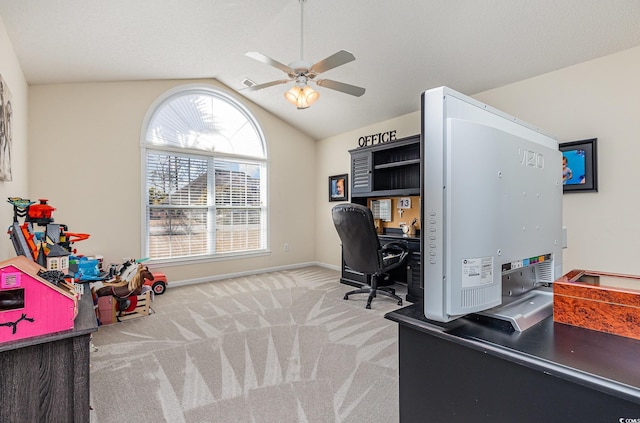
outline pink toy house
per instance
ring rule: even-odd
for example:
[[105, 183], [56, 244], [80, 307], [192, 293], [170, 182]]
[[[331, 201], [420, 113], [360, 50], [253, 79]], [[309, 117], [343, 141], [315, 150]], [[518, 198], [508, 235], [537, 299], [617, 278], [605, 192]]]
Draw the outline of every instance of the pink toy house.
[[77, 298], [69, 292], [39, 277], [38, 272], [44, 269], [31, 260], [23, 256], [19, 256], [0, 263], [0, 342], [4, 342], [27, 338], [73, 329], [74, 325], [74, 320], [77, 314]]

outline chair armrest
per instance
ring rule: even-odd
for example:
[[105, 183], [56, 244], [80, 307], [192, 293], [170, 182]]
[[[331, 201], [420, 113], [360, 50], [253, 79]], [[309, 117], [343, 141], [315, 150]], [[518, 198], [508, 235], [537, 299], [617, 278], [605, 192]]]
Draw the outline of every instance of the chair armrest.
[[381, 247], [381, 251], [383, 254], [387, 253], [391, 253], [391, 251], [395, 251], [405, 256], [408, 255], [409, 250], [408, 246], [406, 242], [402, 242], [395, 241], [387, 243]]
[[397, 241], [393, 241], [385, 244], [381, 247], [381, 250], [384, 251], [388, 249], [395, 248], [395, 249], [407, 251], [408, 249], [408, 244], [405, 242]]
[[404, 262], [409, 253], [408, 246], [406, 243], [400, 242], [390, 242], [382, 246], [380, 251], [384, 262], [384, 261], [388, 262], [391, 261], [391, 265], [385, 268], [389, 270], [398, 266]]

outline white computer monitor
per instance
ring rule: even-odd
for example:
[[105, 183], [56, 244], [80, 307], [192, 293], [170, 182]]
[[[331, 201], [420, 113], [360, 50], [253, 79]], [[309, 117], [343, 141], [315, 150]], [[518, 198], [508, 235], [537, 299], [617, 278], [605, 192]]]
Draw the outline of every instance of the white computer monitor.
[[422, 219], [422, 267], [425, 318], [441, 322], [447, 322], [470, 313], [487, 312], [510, 321], [516, 330], [523, 330], [550, 314], [552, 309], [552, 292], [539, 288], [552, 283], [561, 274], [563, 236], [562, 221], [562, 156], [556, 139], [535, 127], [445, 86], [424, 92], [422, 96], [423, 196]]

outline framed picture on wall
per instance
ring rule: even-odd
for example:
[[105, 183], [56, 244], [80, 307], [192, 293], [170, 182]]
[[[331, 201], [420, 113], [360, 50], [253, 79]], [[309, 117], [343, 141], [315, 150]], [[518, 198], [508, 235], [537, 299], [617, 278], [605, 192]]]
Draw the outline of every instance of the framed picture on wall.
[[329, 176], [329, 201], [348, 201], [348, 175], [346, 174], [339, 175]]
[[563, 156], [562, 160], [563, 172], [563, 192], [597, 192], [597, 138], [562, 143], [558, 144]]
[[1, 74], [0, 77], [0, 181], [12, 181], [11, 155], [12, 145], [12, 103], [11, 94], [7, 85]]

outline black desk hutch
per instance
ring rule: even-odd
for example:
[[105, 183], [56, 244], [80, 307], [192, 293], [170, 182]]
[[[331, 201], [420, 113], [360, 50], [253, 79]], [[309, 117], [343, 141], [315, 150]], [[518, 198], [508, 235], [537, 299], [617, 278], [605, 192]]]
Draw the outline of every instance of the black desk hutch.
[[[380, 198], [421, 195], [421, 159], [420, 136], [416, 135], [395, 141], [358, 148], [350, 151], [351, 159], [351, 202], [367, 206], [368, 200]], [[392, 241], [406, 241], [410, 254], [406, 266], [395, 269], [390, 274], [391, 281], [407, 285], [407, 301], [414, 302], [421, 301], [423, 297], [420, 274], [421, 258], [419, 231], [414, 237], [403, 234], [400, 228], [387, 228], [379, 237], [381, 244], [385, 244]], [[354, 271], [343, 263], [342, 267], [341, 282], [347, 284], [358, 287], [369, 283], [368, 276]]]

